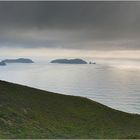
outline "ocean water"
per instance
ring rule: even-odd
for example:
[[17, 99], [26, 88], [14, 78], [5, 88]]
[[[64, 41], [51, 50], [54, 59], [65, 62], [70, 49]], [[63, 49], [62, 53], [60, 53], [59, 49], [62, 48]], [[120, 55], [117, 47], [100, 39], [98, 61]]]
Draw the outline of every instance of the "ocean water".
[[0, 66], [0, 80], [3, 80], [16, 83], [33, 87], [45, 90], [59, 93], [63, 94], [81, 96], [86, 97], [115, 109], [127, 112], [140, 114], [140, 68], [138, 64], [132, 66], [115, 63], [109, 63], [100, 62], [95, 65], [91, 65], [87, 64], [88, 65], [57, 64], [53, 64], [46, 62], [39, 62], [39, 61], [32, 64], [9, 64], [6, 66]]

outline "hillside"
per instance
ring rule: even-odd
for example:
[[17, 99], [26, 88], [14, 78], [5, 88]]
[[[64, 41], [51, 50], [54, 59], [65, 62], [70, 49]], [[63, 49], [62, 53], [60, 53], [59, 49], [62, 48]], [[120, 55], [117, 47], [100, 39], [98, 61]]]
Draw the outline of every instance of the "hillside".
[[0, 138], [140, 138], [140, 116], [126, 113], [120, 111], [114, 110], [98, 103], [85, 98], [58, 94], [53, 93], [23, 86], [6, 82], [0, 81]]

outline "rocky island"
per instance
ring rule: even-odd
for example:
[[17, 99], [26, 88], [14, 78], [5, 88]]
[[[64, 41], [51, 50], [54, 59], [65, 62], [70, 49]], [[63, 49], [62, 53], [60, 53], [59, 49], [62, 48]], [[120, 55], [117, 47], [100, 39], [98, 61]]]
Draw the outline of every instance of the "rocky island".
[[91, 62], [90, 60], [89, 64], [96, 64], [96, 62]]
[[20, 58], [16, 59], [6, 59], [0, 62], [4, 64], [5, 63], [34, 63], [31, 59], [25, 58]]
[[55, 63], [68, 64], [87, 64], [87, 62], [81, 59], [57, 59], [53, 60], [49, 63]]
[[5, 62], [1, 61], [0, 64], [0, 66], [5, 66], [7, 64]]

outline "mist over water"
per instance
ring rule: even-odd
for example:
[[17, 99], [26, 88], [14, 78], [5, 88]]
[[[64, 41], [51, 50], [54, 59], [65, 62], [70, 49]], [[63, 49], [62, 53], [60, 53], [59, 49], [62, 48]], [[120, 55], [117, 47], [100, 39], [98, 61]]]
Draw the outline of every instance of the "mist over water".
[[[121, 60], [106, 60], [96, 59], [96, 65], [79, 65], [57, 64], [53, 64], [49, 63], [50, 59], [42, 61], [37, 59], [35, 63], [31, 64], [9, 64], [4, 67], [0, 67], [0, 79], [7, 81], [21, 84], [33, 87], [50, 91], [69, 95], [73, 95], [86, 97], [116, 109], [121, 110], [127, 112], [136, 113], [140, 113], [140, 65], [139, 61]], [[91, 59], [86, 58], [90, 61]]]
[[140, 71], [140, 59], [133, 59], [135, 60], [131, 59], [130, 60], [128, 59], [106, 59], [102, 60], [104, 59], [100, 59], [98, 60], [97, 58], [97, 62], [104, 65], [104, 64], [110, 66], [115, 67], [120, 69], [131, 70], [138, 70], [139, 69]]

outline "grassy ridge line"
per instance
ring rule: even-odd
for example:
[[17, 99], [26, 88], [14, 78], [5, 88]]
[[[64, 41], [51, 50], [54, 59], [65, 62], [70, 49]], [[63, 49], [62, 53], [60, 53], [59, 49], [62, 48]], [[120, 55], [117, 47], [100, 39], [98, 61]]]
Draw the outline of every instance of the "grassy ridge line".
[[140, 115], [126, 113], [112, 109], [108, 107], [98, 103], [85, 98], [74, 96], [63, 95], [49, 92], [15, 84], [2, 81], [0, 81], [0, 138], [140, 138]]

